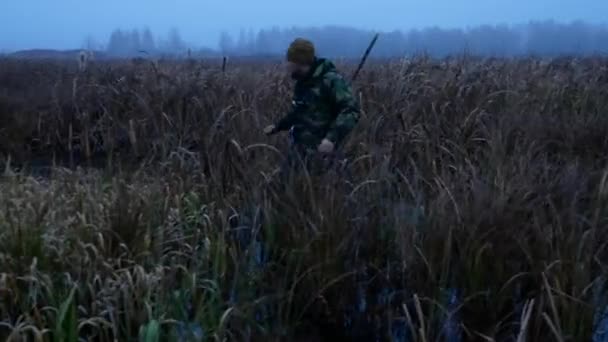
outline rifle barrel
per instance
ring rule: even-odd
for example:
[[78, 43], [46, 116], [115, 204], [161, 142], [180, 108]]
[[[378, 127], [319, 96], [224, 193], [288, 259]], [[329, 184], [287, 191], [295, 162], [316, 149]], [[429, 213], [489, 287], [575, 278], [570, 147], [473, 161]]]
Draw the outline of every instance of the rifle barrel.
[[367, 59], [379, 36], [379, 33], [376, 33], [373, 38], [366, 50], [356, 70], [351, 79], [351, 82], [355, 80]]

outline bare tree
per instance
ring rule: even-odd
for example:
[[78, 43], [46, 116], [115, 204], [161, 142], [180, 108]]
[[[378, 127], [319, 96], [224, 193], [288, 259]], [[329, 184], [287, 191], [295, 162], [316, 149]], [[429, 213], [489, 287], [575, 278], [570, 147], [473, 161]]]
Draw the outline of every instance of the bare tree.
[[219, 42], [218, 44], [221, 52], [224, 55], [232, 54], [235, 48], [234, 42], [232, 38], [228, 32], [224, 31], [220, 34]]
[[142, 35], [141, 40], [141, 50], [146, 51], [146, 52], [151, 54], [155, 52], [156, 50], [156, 45], [153, 34], [149, 28], [145, 28]]
[[181, 52], [186, 49], [186, 45], [182, 39], [178, 29], [177, 28], [173, 28], [169, 31], [168, 38], [168, 48], [169, 52], [176, 53]]

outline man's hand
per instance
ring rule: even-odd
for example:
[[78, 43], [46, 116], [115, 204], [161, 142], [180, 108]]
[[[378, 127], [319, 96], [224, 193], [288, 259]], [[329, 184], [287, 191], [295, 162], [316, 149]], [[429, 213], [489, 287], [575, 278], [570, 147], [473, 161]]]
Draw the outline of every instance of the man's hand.
[[265, 127], [263, 131], [265, 135], [271, 135], [276, 133], [276, 126], [274, 125], [270, 125], [266, 127]]
[[332, 153], [334, 150], [334, 143], [327, 139], [323, 139], [321, 143], [318, 147], [318, 152], [323, 153]]

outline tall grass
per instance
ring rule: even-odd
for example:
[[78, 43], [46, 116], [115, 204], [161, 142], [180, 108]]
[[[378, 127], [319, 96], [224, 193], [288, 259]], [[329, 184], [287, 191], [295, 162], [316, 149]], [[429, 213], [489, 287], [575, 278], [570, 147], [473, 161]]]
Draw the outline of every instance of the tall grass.
[[[221, 62], [119, 62], [89, 65], [84, 73], [71, 63], [0, 61], [0, 152], [5, 171], [0, 184], [0, 339], [75, 341], [79, 337], [97, 341], [132, 340], [303, 340], [488, 341], [588, 341], [599, 334], [607, 302], [605, 277], [608, 177], [605, 154], [608, 148], [608, 59], [511, 60], [456, 59], [437, 61], [422, 59], [370, 63], [355, 84], [364, 117], [346, 145], [349, 177], [332, 170], [324, 175], [300, 173], [284, 187], [273, 186], [277, 170], [286, 153], [285, 137], [264, 138], [261, 128], [279, 118], [288, 108], [291, 85], [280, 67], [269, 63], [232, 64], [222, 73]], [[353, 65], [339, 65], [349, 73]]]

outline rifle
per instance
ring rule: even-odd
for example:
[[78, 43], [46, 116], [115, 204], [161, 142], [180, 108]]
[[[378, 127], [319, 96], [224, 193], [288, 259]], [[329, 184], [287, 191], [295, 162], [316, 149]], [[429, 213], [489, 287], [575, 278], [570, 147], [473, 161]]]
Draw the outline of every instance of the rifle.
[[379, 33], [376, 33], [373, 38], [366, 50], [359, 64], [352, 77], [351, 78], [351, 82], [353, 82], [357, 77], [359, 73], [363, 67], [369, 55], [377, 40], [379, 36]]

